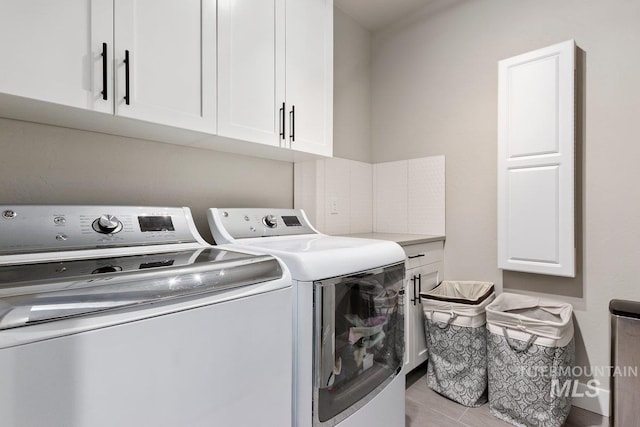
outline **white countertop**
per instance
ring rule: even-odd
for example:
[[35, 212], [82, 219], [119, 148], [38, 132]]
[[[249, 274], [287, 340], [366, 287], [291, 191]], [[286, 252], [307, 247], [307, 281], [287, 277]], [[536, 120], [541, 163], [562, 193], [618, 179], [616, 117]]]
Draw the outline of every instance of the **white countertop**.
[[350, 237], [394, 241], [402, 246], [439, 241], [444, 241], [446, 236], [440, 235], [407, 234], [395, 233], [372, 233], [345, 234], [341, 236]]

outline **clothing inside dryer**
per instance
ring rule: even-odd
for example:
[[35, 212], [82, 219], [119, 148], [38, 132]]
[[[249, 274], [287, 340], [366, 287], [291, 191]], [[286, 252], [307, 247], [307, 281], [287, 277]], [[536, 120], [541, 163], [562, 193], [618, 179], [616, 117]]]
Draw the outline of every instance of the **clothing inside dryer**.
[[404, 312], [402, 290], [404, 278], [404, 265], [399, 265], [377, 270], [373, 273], [349, 276], [332, 285], [330, 296], [334, 297], [335, 356], [333, 372], [319, 390], [319, 413], [321, 421], [330, 419], [354, 403], [368, 395], [402, 366], [404, 351]]

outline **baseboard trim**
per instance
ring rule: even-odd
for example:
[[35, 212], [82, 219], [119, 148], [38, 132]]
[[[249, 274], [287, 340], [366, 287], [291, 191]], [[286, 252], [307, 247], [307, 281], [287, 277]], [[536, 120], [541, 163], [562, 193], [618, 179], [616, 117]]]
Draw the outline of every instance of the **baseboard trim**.
[[606, 417], [610, 417], [610, 390], [599, 388], [592, 386], [588, 386], [584, 383], [579, 383], [576, 389], [577, 395], [572, 398], [572, 405], [598, 414]]

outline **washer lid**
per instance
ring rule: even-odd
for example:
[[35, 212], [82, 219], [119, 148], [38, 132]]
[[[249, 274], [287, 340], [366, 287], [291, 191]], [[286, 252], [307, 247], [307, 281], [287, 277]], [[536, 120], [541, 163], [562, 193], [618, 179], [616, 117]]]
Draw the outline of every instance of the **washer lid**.
[[282, 259], [291, 272], [293, 279], [300, 281], [312, 281], [351, 274], [405, 261], [405, 251], [395, 242], [347, 237], [329, 236], [320, 234], [289, 237], [285, 236], [267, 238], [245, 239], [232, 245], [224, 245], [228, 248], [242, 248], [256, 252], [272, 254]]
[[174, 299], [208, 295], [225, 290], [278, 279], [284, 275], [281, 265], [275, 258], [265, 255], [253, 255], [214, 248], [203, 249], [132, 256], [101, 258], [0, 267], [0, 330], [94, 313], [102, 311], [153, 303]]

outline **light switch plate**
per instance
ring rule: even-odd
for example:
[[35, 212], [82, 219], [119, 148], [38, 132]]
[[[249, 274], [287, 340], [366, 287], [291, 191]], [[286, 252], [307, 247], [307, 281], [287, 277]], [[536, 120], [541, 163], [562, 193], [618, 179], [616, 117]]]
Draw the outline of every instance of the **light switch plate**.
[[330, 197], [329, 200], [329, 209], [331, 214], [337, 214], [339, 213], [338, 208], [338, 201], [337, 197]]

